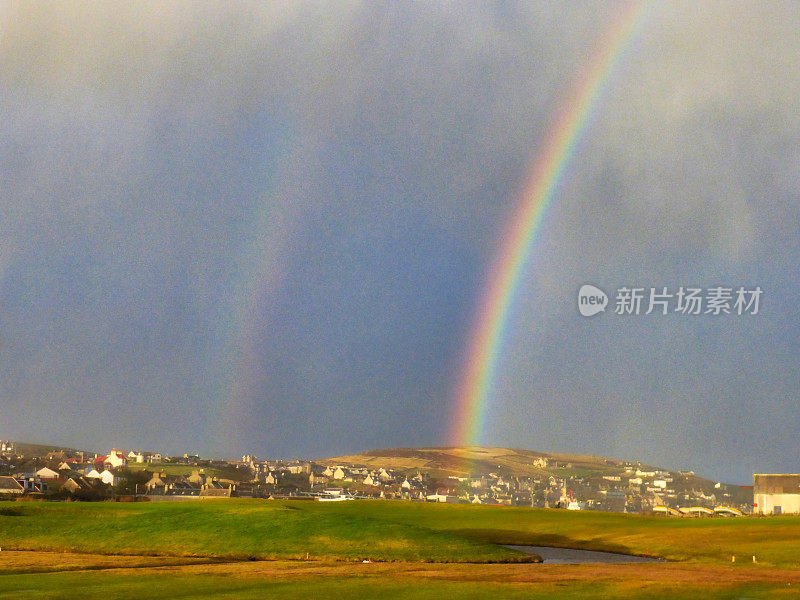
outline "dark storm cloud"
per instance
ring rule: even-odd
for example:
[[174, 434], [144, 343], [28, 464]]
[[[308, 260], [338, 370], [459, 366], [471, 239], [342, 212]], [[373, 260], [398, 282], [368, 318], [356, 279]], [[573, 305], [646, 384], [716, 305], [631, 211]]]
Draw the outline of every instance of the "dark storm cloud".
[[[623, 5], [528, 3], [390, 4], [160, 4], [102, 7], [68, 4], [17, 4], [0, 19], [2, 196], [0, 209], [0, 435], [89, 446], [126, 445], [177, 451], [306, 455], [338, 454], [376, 446], [444, 443], [452, 398], [477, 297], [527, 169], [558, 108]], [[523, 285], [498, 379], [487, 442], [541, 449], [571, 449], [692, 466], [743, 479], [751, 467], [743, 420], [769, 427], [798, 384], [790, 339], [797, 258], [798, 84], [794, 68], [797, 20], [792, 4], [751, 5], [688, 4], [650, 6], [646, 22], [617, 73], [553, 207]], [[764, 316], [729, 333], [717, 323], [667, 321], [593, 326], [590, 342], [572, 304], [577, 285], [592, 280], [601, 285], [715, 283], [771, 286]], [[708, 450], [715, 444], [738, 458], [732, 466]], [[741, 354], [749, 349], [761, 360], [741, 369]], [[793, 426], [783, 419], [784, 445]]]

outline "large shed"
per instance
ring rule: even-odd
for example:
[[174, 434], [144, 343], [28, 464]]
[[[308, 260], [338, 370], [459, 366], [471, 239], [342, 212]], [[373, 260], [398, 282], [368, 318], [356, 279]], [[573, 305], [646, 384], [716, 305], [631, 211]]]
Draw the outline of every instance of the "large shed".
[[754, 474], [754, 505], [753, 510], [754, 514], [770, 515], [775, 514], [800, 514], [800, 474]]

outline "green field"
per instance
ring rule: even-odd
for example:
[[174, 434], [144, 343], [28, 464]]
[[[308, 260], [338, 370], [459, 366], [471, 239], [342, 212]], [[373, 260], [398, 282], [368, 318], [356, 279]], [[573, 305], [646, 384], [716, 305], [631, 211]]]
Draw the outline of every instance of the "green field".
[[228, 478], [236, 480], [241, 479], [241, 472], [233, 467], [224, 468], [201, 466], [197, 466], [186, 464], [160, 463], [128, 463], [126, 469], [133, 471], [149, 471], [155, 473], [164, 473], [168, 475], [188, 476], [196, 471], [213, 478]]
[[77, 600], [134, 598], [198, 600], [206, 598], [263, 600], [268, 599], [335, 597], [339, 600], [390, 599], [439, 600], [443, 598], [456, 598], [460, 600], [484, 600], [488, 598], [507, 600], [584, 600], [588, 598], [602, 598], [610, 600], [650, 599], [657, 600], [685, 600], [692, 597], [705, 600], [795, 598], [798, 593], [785, 585], [762, 583], [711, 587], [683, 583], [643, 582], [633, 585], [624, 583], [587, 581], [518, 583], [476, 581], [412, 580], [383, 575], [349, 575], [333, 577], [304, 577], [279, 580], [265, 577], [214, 575], [125, 574], [115, 577], [107, 573], [92, 572], [88, 573], [64, 573], [40, 575], [34, 579], [20, 575], [0, 577], [0, 599], [30, 600], [73, 599]]
[[760, 563], [783, 567], [800, 567], [800, 517], [677, 518], [588, 511], [573, 511], [486, 506], [409, 503], [392, 503], [391, 508], [383, 509], [379, 502], [363, 504], [340, 503], [333, 509], [342, 514], [369, 514], [371, 518], [398, 523], [406, 522], [473, 539], [497, 543], [555, 546], [658, 556], [673, 561], [691, 560], [709, 563], [728, 563], [734, 555], [751, 561], [754, 554]]
[[691, 560], [712, 563], [730, 562], [732, 556], [780, 567], [800, 566], [800, 517], [682, 519], [598, 512], [380, 501], [325, 503], [306, 501], [252, 500], [225, 500], [139, 503], [0, 503], [0, 546], [9, 549], [32, 549], [108, 553], [239, 558], [298, 559], [308, 554], [316, 558], [345, 560], [369, 557], [378, 560], [465, 562], [510, 561], [520, 555], [495, 545], [499, 543], [558, 546], [658, 556], [673, 561]]
[[296, 559], [305, 558], [351, 560], [369, 558], [376, 560], [489, 562], [528, 560], [525, 556], [489, 543], [419, 525], [410, 520], [378, 518], [392, 503], [357, 503], [364, 511], [335, 510], [335, 504], [305, 501], [231, 500], [195, 500], [179, 502], [111, 503], [0, 503], [0, 546], [7, 549], [184, 556], [201, 556], [238, 559]]
[[[442, 598], [588, 598], [777, 598], [800, 596], [800, 517], [686, 519], [537, 509], [379, 501], [324, 503], [307, 501], [199, 500], [182, 502], [120, 503], [0, 503], [0, 598], [126, 598], [145, 595], [151, 598], [238, 598], [319, 597], [322, 590], [344, 600], [350, 598]], [[658, 555], [671, 562], [630, 565], [542, 565], [514, 562], [527, 557], [498, 546], [494, 543], [529, 543]]]

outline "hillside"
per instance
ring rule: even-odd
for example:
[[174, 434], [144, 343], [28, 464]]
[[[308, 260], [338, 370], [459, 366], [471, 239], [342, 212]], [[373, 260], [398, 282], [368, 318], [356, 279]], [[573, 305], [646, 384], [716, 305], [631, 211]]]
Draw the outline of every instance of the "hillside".
[[637, 463], [628, 463], [596, 456], [541, 452], [519, 449], [470, 446], [466, 447], [397, 448], [366, 451], [361, 454], [336, 457], [318, 461], [323, 464], [373, 468], [383, 467], [403, 471], [419, 471], [431, 474], [460, 476], [496, 473], [506, 476], [530, 477], [557, 472], [562, 476], [573, 474], [608, 474], [623, 471], [627, 468], [657, 469]]
[[54, 445], [19, 442], [12, 442], [14, 446], [14, 451], [18, 454], [26, 456], [45, 456], [51, 452], [62, 452], [71, 455], [81, 451], [76, 449]]
[[[529, 450], [472, 446], [460, 447], [397, 448], [367, 451], [357, 455], [343, 456], [317, 461], [326, 465], [375, 470], [382, 468], [394, 471], [405, 477], [420, 475], [436, 482], [437, 488], [449, 487], [442, 482], [456, 478], [465, 482], [487, 477], [530, 482], [528, 489], [535, 494], [538, 489], [544, 497], [562, 485], [580, 498], [596, 500], [595, 506], [604, 506], [606, 510], [641, 509], [641, 505], [629, 502], [633, 497], [646, 498], [650, 504], [666, 504], [678, 506], [729, 504], [748, 511], [752, 501], [752, 488], [724, 484], [696, 476], [693, 472], [681, 472], [637, 462], [585, 455], [539, 452]], [[470, 491], [466, 483], [458, 494], [463, 496]], [[617, 501], [609, 500], [613, 495]]]

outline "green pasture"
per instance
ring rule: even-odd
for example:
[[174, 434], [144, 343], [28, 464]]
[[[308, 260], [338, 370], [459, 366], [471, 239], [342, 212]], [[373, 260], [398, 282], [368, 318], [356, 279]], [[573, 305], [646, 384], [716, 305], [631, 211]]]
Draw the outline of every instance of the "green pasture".
[[166, 475], [189, 476], [195, 471], [202, 473], [210, 477], [221, 478], [240, 479], [242, 473], [233, 468], [223, 468], [200, 466], [201, 467], [184, 464], [158, 463], [127, 463], [126, 468], [131, 471], [149, 471], [155, 473], [165, 473]]
[[752, 562], [753, 555], [759, 563], [783, 566], [800, 566], [800, 517], [791, 516], [769, 517], [742, 517], [682, 518], [601, 512], [472, 505], [457, 505], [393, 502], [385, 509], [379, 501], [358, 503], [337, 503], [333, 506], [311, 506], [310, 510], [326, 510], [344, 515], [357, 514], [395, 523], [407, 523], [476, 540], [498, 543], [568, 547], [656, 556], [675, 561], [693, 560], [702, 562], [729, 563], [732, 556], [737, 556], [737, 563]]
[[[793, 575], [800, 561], [800, 517], [676, 519], [598, 512], [380, 501], [335, 502], [235, 500], [129, 503], [1, 502], [0, 512], [0, 599], [43, 599], [204, 598], [239, 599], [334, 596], [339, 600], [370, 598], [435, 598], [572, 599], [600, 597], [612, 600], [702, 598], [712, 600], [735, 598], [759, 599], [800, 597], [800, 581]], [[632, 578], [625, 570], [580, 571], [591, 566], [487, 565], [483, 562], [511, 562], [528, 558], [500, 547], [496, 543], [533, 543], [658, 555], [678, 562], [642, 566]], [[41, 563], [27, 570], [11, 561], [12, 549], [144, 556], [205, 557], [238, 563], [223, 565], [227, 571], [216, 570], [214, 564], [163, 569], [91, 567], [44, 572]], [[493, 566], [535, 575], [538, 569], [563, 569], [564, 577], [511, 581], [492, 570]], [[413, 574], [390, 565], [381, 572], [359, 560], [414, 562]], [[249, 559], [289, 559], [262, 572], [248, 569]], [[348, 565], [345, 570], [329, 565]]]
[[444, 598], [458, 598], [462, 600], [483, 600], [490, 598], [509, 600], [584, 600], [588, 598], [603, 598], [607, 600], [684, 600], [688, 598], [702, 598], [706, 600], [797, 598], [800, 592], [778, 582], [741, 585], [698, 583], [668, 584], [647, 582], [636, 584], [624, 581], [582, 582], [512, 583], [476, 581], [409, 580], [391, 576], [308, 577], [281, 579], [210, 575], [134, 574], [113, 574], [95, 571], [80, 573], [54, 573], [32, 576], [16, 575], [0, 576], [0, 599], [19, 600], [101, 600], [133, 598], [199, 600], [208, 598], [246, 600], [334, 597], [338, 600], [391, 599], [440, 600]]
[[500, 562], [530, 560], [527, 556], [482, 541], [397, 520], [374, 518], [375, 506], [363, 504], [369, 514], [347, 513], [324, 509], [331, 504], [304, 501], [286, 502], [263, 500], [193, 500], [173, 502], [114, 503], [110, 502], [86, 503], [0, 503], [0, 547], [6, 549], [85, 552], [107, 554], [146, 554], [180, 556], [202, 556], [241, 559], [286, 559], [315, 558], [352, 560], [359, 559], [450, 562]]
[[0, 503], [0, 548], [136, 554], [246, 558], [316, 558], [456, 562], [498, 562], [524, 560], [521, 554], [496, 546], [503, 543], [558, 546], [652, 555], [672, 560], [723, 564], [736, 555], [738, 564], [752, 563], [752, 555], [762, 564], [784, 567], [800, 566], [800, 517], [674, 518], [599, 512], [381, 501], [321, 502], [229, 499], [138, 503]]

